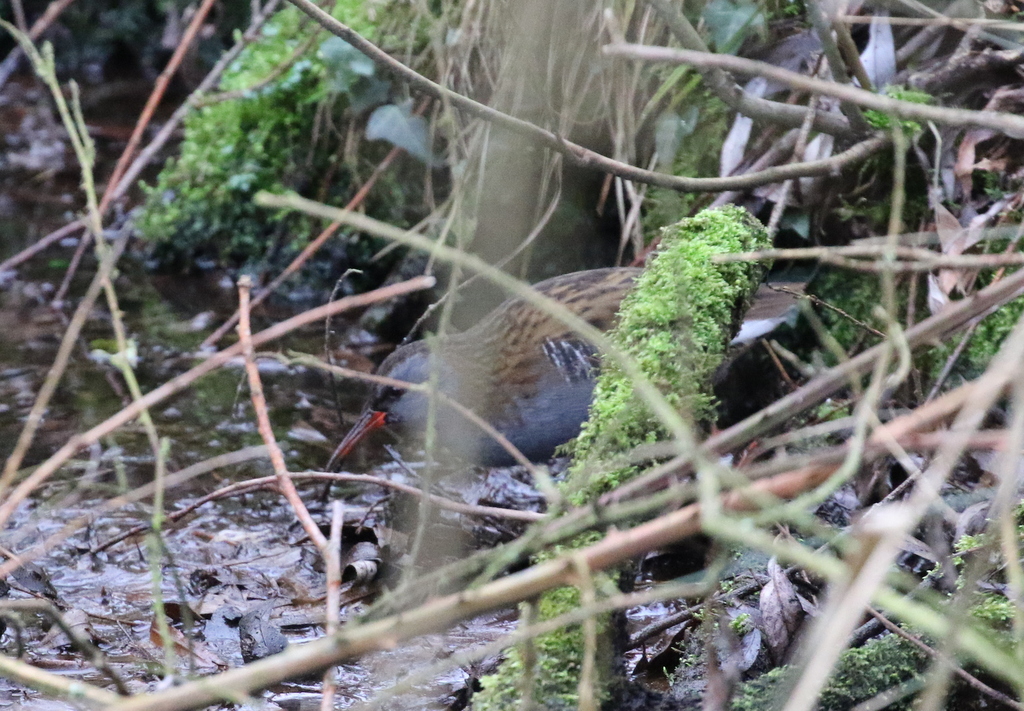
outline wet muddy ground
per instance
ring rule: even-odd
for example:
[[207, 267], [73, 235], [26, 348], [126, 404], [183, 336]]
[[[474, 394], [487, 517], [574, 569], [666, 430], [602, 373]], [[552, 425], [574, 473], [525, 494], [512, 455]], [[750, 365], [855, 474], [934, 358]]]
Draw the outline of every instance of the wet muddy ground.
[[[42, 595], [101, 649], [130, 689], [138, 690], [161, 677], [166, 658], [153, 615], [155, 573], [180, 648], [173, 649], [172, 666], [177, 674], [207, 673], [244, 663], [276, 648], [261, 649], [263, 636], [298, 641], [322, 634], [325, 585], [322, 564], [287, 504], [275, 493], [258, 491], [209, 503], [164, 530], [159, 539], [138, 535], [110, 546], [117, 537], [152, 518], [151, 498], [114, 509], [106, 502], [153, 479], [155, 459], [140, 425], [130, 425], [83, 453], [21, 508], [1, 540], [5, 549], [24, 553], [51, 544], [52, 551], [12, 576], [10, 598]], [[0, 441], [6, 458], [57, 349], [62, 324], [46, 299], [54, 285], [45, 268], [7, 278], [0, 299]], [[260, 444], [240, 363], [209, 376], [152, 413], [159, 432], [172, 441], [168, 470], [175, 472], [216, 455]], [[291, 471], [321, 468], [339, 431], [330, 388], [319, 374], [265, 360], [261, 369], [274, 424]], [[195, 364], [193, 352], [174, 342], [199, 341], [205, 333], [191, 331], [194, 315], [169, 306], [139, 268], [128, 265], [117, 282], [132, 336], [138, 340], [142, 388], [147, 391]], [[26, 464], [38, 463], [74, 434], [101, 422], [124, 404], [113, 369], [90, 358], [85, 345], [73, 359]], [[477, 621], [394, 652], [376, 655], [338, 669], [339, 705], [372, 696], [417, 663], [496, 636], [512, 624], [508, 615]], [[306, 484], [299, 488], [317, 520], [328, 524], [327, 500], [340, 497], [346, 501], [345, 548], [361, 539], [380, 543], [378, 558], [391, 556], [388, 496], [369, 487], [326, 490], [324, 484]], [[93, 683], [108, 684], [55, 629], [30, 616], [20, 629], [10, 624], [1, 643], [10, 654], [22, 646], [32, 664]], [[167, 492], [166, 511], [171, 514], [225, 484], [271, 474], [269, 464], [262, 458], [200, 476]], [[293, 683], [274, 690], [268, 697], [290, 708], [319, 703], [319, 681]], [[465, 674], [450, 674], [424, 693], [423, 706], [448, 707], [465, 685]], [[347, 592], [343, 618], [357, 614], [379, 589], [374, 580]], [[106, 319], [98, 309], [82, 339], [91, 346], [110, 335]], [[7, 682], [0, 682], [0, 697], [17, 704], [40, 698]], [[392, 476], [416, 483], [405, 470], [392, 466]], [[346, 401], [354, 412], [359, 394], [353, 387]], [[61, 256], [75, 247], [70, 243], [52, 252]], [[288, 346], [310, 345], [296, 337]], [[64, 527], [78, 520], [73, 533]]]
[[[34, 558], [10, 577], [2, 598], [47, 600], [73, 630], [100, 649], [126, 690], [137, 691], [163, 684], [169, 668], [176, 677], [206, 674], [243, 664], [296, 642], [323, 635], [325, 578], [321, 560], [280, 495], [261, 490], [213, 501], [164, 528], [160, 536], [123, 534], [148, 525], [154, 512], [152, 496], [117, 506], [111, 500], [153, 480], [155, 458], [141, 425], [134, 422], [77, 456], [20, 508], [0, 538], [4, 551]], [[115, 284], [129, 332], [139, 349], [138, 378], [147, 392], [198, 363], [197, 345], [235, 307], [235, 283], [225, 274], [208, 273], [198, 277], [158, 276], [146, 272], [142, 247], [132, 244], [120, 264]], [[0, 458], [8, 457], [56, 354], [71, 309], [56, 310], [51, 303], [79, 242], [72, 236], [16, 270], [0, 274]], [[0, 262], [69, 219], [80, 206], [76, 178], [55, 124], [23, 107], [36, 89], [15, 85], [0, 108], [0, 119], [8, 133], [0, 181]], [[174, 473], [215, 456], [261, 444], [240, 361], [208, 376], [151, 412], [159, 434], [171, 441], [167, 470]], [[316, 372], [263, 358], [260, 368], [275, 429], [291, 471], [322, 468], [345, 421], [355, 416], [363, 390], [349, 384], [333, 388]], [[72, 436], [108, 418], [128, 402], [119, 374], [100, 355], [112, 342], [109, 314], [99, 305], [93, 311], [24, 464], [26, 469], [44, 460]], [[379, 574], [400, 575], [401, 533], [395, 533], [391, 498], [375, 487], [328, 487], [321, 483], [300, 484], [300, 491], [316, 519], [328, 527], [330, 499], [346, 501], [343, 547], [348, 555], [360, 547], [380, 570], [346, 586], [342, 620], [357, 615], [381, 589]], [[391, 686], [411, 669], [508, 631], [513, 616], [506, 613], [471, 622], [394, 651], [372, 655], [337, 670], [337, 706], [346, 707]], [[64, 676], [112, 688], [111, 676], [96, 669], [43, 614], [4, 617], [3, 652]], [[164, 508], [171, 515], [224, 485], [273, 473], [263, 455], [191, 479], [167, 491]], [[402, 700], [397, 707], [451, 708], [465, 695], [468, 674], [457, 669]], [[348, 322], [336, 322], [343, 345], [333, 357], [340, 364], [368, 371], [380, 343]], [[305, 680], [272, 689], [264, 698], [283, 708], [319, 707], [320, 680]], [[0, 679], [0, 708], [73, 708]], [[275, 344], [275, 350], [323, 351], [323, 326], [319, 325]], [[257, 313], [257, 328], [296, 310], [284, 302]], [[88, 255], [70, 290], [72, 307], [95, 266]], [[175, 644], [165, 650], [154, 608], [159, 597]], [[414, 471], [391, 465], [390, 476], [415, 484]], [[471, 525], [458, 543], [474, 540]], [[488, 495], [476, 485], [470, 495]], [[453, 516], [451, 531], [463, 525]]]

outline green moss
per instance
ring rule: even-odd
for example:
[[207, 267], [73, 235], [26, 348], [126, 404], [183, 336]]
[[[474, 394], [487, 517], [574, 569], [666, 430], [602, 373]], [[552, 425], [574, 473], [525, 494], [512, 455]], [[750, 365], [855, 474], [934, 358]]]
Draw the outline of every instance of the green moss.
[[[934, 97], [929, 94], [899, 86], [890, 86], [885, 89], [885, 94], [895, 99], [912, 103], [925, 104], [931, 103]], [[884, 130], [889, 129], [896, 119], [888, 114], [875, 110], [864, 110], [864, 117], [869, 124], [876, 128]], [[906, 135], [911, 136], [921, 131], [922, 127], [920, 123], [910, 120], [900, 120], [899, 124]]]
[[[1005, 339], [1024, 313], [1024, 296], [1007, 303], [981, 321], [966, 348], [962, 357], [960, 373], [966, 377], [976, 377], [981, 373], [998, 351]], [[947, 343], [943, 349], [947, 357], [960, 339], [950, 339], [952, 344]]]
[[991, 536], [987, 534], [983, 533], [977, 536], [971, 535], [964, 535], [954, 542], [954, 552], [958, 555], [953, 559], [959, 564], [962, 560], [961, 553], [992, 544]]
[[[713, 410], [710, 382], [739, 323], [744, 306], [761, 278], [763, 267], [752, 263], [714, 264], [711, 259], [716, 254], [751, 250], [770, 246], [764, 228], [741, 208], [729, 207], [707, 211], [664, 229], [661, 248], [623, 303], [617, 327], [609, 337], [631, 358], [680, 412], [705, 425], [710, 422]], [[595, 462], [664, 436], [665, 432], [651, 412], [635, 396], [630, 379], [613, 361], [604, 361], [589, 419], [580, 437], [572, 446], [576, 459], [565, 485], [575, 503], [585, 503], [637, 473], [635, 468], [617, 469], [591, 477]], [[582, 654], [582, 631], [574, 626], [536, 639], [535, 698], [546, 708], [575, 708]], [[518, 707], [525, 664], [519, 652], [514, 650], [497, 674], [482, 679], [484, 690], [473, 699], [475, 711], [496, 711]], [[542, 595], [539, 610], [541, 619], [549, 619], [577, 608], [580, 594], [575, 589], [563, 588]], [[612, 645], [608, 635], [602, 633], [598, 665], [603, 674], [596, 682], [598, 698], [607, 697]], [[611, 574], [603, 573], [592, 578], [599, 589], [613, 585]], [[600, 534], [593, 532], [575, 540], [574, 547], [593, 542]], [[599, 619], [602, 629], [609, 629], [609, 617]]]
[[[584, 639], [580, 625], [573, 625], [555, 633], [542, 636], [534, 640], [534, 652], [536, 660], [532, 690], [533, 698], [542, 702], [543, 707], [549, 709], [574, 709], [577, 702], [577, 689], [582, 662]], [[485, 677], [481, 680], [484, 690], [473, 698], [473, 711], [491, 711], [518, 708], [523, 694], [526, 671], [521, 648], [512, 649], [497, 674]], [[579, 591], [573, 588], [563, 588], [544, 594], [538, 605], [538, 621], [548, 620], [575, 609], [579, 604]], [[597, 665], [599, 669], [608, 666], [609, 650], [605, 643], [599, 653], [605, 662]], [[601, 618], [598, 638], [606, 639], [607, 618]]]
[[[250, 198], [256, 189], [284, 190], [289, 176], [298, 173], [299, 137], [312, 131], [312, 108], [305, 100], [318, 86], [323, 70], [308, 60], [300, 60], [278, 81], [244, 98], [221, 102], [196, 110], [185, 122], [185, 137], [177, 159], [168, 162], [155, 185], [147, 190], [147, 201], [139, 223], [143, 236], [153, 243], [162, 261], [186, 261], [199, 254], [227, 263], [242, 262], [265, 253], [265, 240], [275, 227], [275, 219], [253, 205]], [[247, 48], [225, 73], [220, 86], [225, 90], [238, 90], [252, 86], [289, 57], [301, 42], [298, 11], [290, 9], [278, 13], [267, 25], [260, 41]]]
[[[828, 683], [822, 693], [816, 708], [822, 711], [845, 711], [857, 704], [916, 677], [921, 673], [927, 662], [927, 657], [911, 643], [893, 634], [859, 648], [847, 650], [842, 654]], [[779, 707], [791, 681], [790, 668], [782, 667], [773, 670], [741, 686], [731, 706], [733, 711], [760, 711]], [[908, 699], [886, 708], [909, 709], [912, 701]]]
[[[663, 229], [661, 248], [622, 305], [618, 325], [609, 338], [631, 358], [678, 412], [704, 427], [710, 424], [715, 409], [710, 379], [723, 358], [745, 306], [763, 275], [763, 266], [747, 263], [712, 263], [716, 254], [754, 250], [770, 246], [764, 228], [741, 208], [729, 207], [706, 211]], [[567, 481], [575, 504], [581, 504], [615, 487], [636, 473], [632, 468], [594, 474], [596, 462], [629, 450], [639, 444], [664, 439], [666, 431], [651, 411], [636, 395], [629, 377], [617, 363], [607, 360], [602, 366], [589, 419], [571, 449], [576, 461]]]
[[[830, 305], [842, 311], [846, 316], [831, 309], [817, 309], [818, 314], [828, 331], [847, 352], [859, 351], [876, 344], [881, 340], [852, 319], [868, 324], [881, 331], [886, 327], [873, 316], [872, 311], [878, 304], [879, 282], [878, 276], [838, 269], [823, 269], [809, 286], [808, 291]], [[981, 321], [957, 362], [953, 374], [969, 380], [978, 377], [985, 369], [1024, 312], [1024, 296], [1004, 305]], [[914, 353], [915, 366], [922, 372], [936, 377], [960, 342], [961, 336], [957, 335]], [[917, 289], [916, 312], [920, 321], [928, 312], [926, 287], [922, 278]], [[905, 280], [898, 284], [896, 309], [899, 315], [907, 312], [909, 285]], [[990, 283], [991, 273], [982, 273], [975, 287], [976, 291]], [[993, 243], [988, 251], [998, 254], [1003, 249], [998, 241]], [[830, 355], [826, 355], [826, 363], [835, 364]]]
[[739, 615], [729, 623], [732, 630], [737, 636], [741, 637], [751, 631], [753, 627], [750, 614], [744, 613]]
[[[233, 267], [258, 263], [275, 253], [287, 260], [322, 227], [320, 221], [285, 213], [273, 213], [253, 205], [252, 196], [258, 191], [283, 192], [289, 190], [336, 205], [345, 204], [361, 181], [391, 148], [382, 141], [360, 143], [358, 154], [345, 153], [346, 135], [362, 128], [350, 126], [372, 103], [368, 103], [371, 93], [377, 102], [387, 100], [390, 85], [375, 76], [376, 69], [361, 55], [337, 66], [337, 54], [321, 51], [330, 35], [294, 60], [294, 53], [308, 40], [313, 29], [302, 14], [290, 7], [279, 11], [267, 24], [259, 41], [249, 46], [225, 72], [219, 88], [223, 91], [241, 91], [241, 97], [198, 108], [185, 121], [185, 136], [176, 159], [167, 163], [153, 186], [146, 188], [147, 199], [138, 225], [162, 266], [188, 267], [198, 258]], [[363, 207], [380, 219], [404, 225], [411, 219], [407, 206], [418, 205], [416, 181], [404, 186], [390, 178], [379, 181]], [[371, 38], [375, 34], [366, 3], [344, 0], [335, 11], [347, 23]], [[351, 264], [367, 261], [380, 245], [356, 246], [345, 251]], [[338, 77], [361, 59], [358, 71], [340, 86]], [[282, 75], [266, 84], [264, 80], [285, 65]]]
[[1008, 629], [1017, 613], [1016, 606], [1003, 595], [992, 593], [978, 593], [979, 602], [970, 608], [971, 615], [976, 619], [986, 622], [991, 628]]

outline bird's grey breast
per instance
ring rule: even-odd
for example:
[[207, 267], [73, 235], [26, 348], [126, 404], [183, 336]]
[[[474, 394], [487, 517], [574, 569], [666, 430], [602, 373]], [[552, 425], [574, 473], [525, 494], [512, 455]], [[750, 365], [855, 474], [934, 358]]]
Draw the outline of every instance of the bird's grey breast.
[[[557, 447], [577, 436], [587, 417], [598, 370], [596, 349], [586, 341], [570, 338], [549, 338], [542, 343], [545, 367], [540, 368], [530, 396], [514, 400], [506, 410], [501, 421], [495, 423], [498, 429], [505, 433], [511, 443], [532, 461], [543, 461], [553, 456]], [[482, 457], [486, 463], [510, 463], [508, 455], [493, 441], [484, 442]]]

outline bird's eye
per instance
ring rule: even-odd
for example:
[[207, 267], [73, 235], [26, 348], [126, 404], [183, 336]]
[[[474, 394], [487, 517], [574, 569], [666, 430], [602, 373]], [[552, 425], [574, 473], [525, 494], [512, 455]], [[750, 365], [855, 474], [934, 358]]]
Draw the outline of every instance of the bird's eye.
[[389, 412], [391, 408], [400, 398], [403, 391], [393, 387], [385, 386], [380, 392], [376, 400], [376, 409], [386, 412]]

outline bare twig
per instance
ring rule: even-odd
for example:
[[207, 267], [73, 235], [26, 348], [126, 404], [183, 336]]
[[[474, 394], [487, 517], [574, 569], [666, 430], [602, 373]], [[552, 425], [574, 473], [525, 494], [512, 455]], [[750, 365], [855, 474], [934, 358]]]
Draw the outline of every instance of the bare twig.
[[[954, 673], [975, 689], [996, 701], [1018, 711], [1024, 710], [1024, 705], [986, 684], [975, 676], [969, 673], [957, 664], [953, 668]], [[918, 637], [908, 632], [891, 621], [875, 609], [869, 606], [866, 610], [887, 629], [892, 633], [906, 640], [930, 657], [935, 657], [939, 652], [925, 643]]]
[[[125, 148], [122, 153], [107, 184], [97, 210], [99, 216], [105, 214], [114, 196], [118, 182], [136, 151], [143, 134], [164, 94], [171, 79], [191, 45], [209, 12], [213, 8], [214, 0], [204, 0], [192, 18], [170, 60], [158, 78]], [[61, 284], [54, 296], [55, 301], [62, 301], [67, 292], [85, 250], [93, 237], [99, 240], [97, 224], [93, 224], [91, 235], [88, 231], [83, 237], [78, 246]]]
[[270, 421], [258, 368], [255, 362], [249, 316], [249, 296], [252, 283], [249, 275], [243, 275], [238, 282], [240, 317], [238, 331], [250, 388], [250, 393], [258, 424], [259, 431], [267, 447], [277, 480], [277, 488], [289, 503], [309, 538], [323, 554], [327, 552], [327, 540], [312, 517], [298, 493], [287, 469], [283, 453], [277, 443]]
[[100, 212], [104, 213], [113, 199], [117, 185], [135, 154], [144, 133], [171, 80], [194, 41], [207, 16], [214, 5], [215, 0], [203, 0], [193, 15], [170, 59], [158, 78], [128, 141], [108, 181], [106, 190], [100, 202]]
[[96, 647], [88, 637], [82, 635], [70, 625], [53, 602], [45, 599], [35, 598], [31, 599], [11, 600], [0, 601], [0, 614], [21, 613], [40, 614], [56, 624], [67, 637], [71, 644], [90, 659], [93, 665], [100, 671], [111, 679], [121, 696], [129, 696], [128, 688], [120, 676], [110, 665], [106, 657], [101, 650]]
[[[553, 588], [574, 584], [579, 576], [572, 557], [578, 557], [592, 570], [602, 570], [701, 531], [701, 506], [693, 504], [626, 531], [612, 531], [599, 542], [562, 557], [536, 565], [480, 587], [437, 598], [404, 613], [350, 628], [334, 636], [293, 648], [288, 652], [197, 682], [153, 694], [140, 696], [111, 707], [113, 711], [170, 711], [203, 707], [234, 694], [249, 693], [284, 679], [322, 669], [337, 662], [378, 649], [390, 648], [403, 640], [445, 628], [456, 621], [527, 599]], [[751, 510], [764, 495], [788, 498], [821, 484], [833, 469], [828, 467], [786, 473], [725, 494], [720, 501], [723, 510]], [[1013, 657], [989, 644], [971, 629], [963, 629], [956, 639], [957, 646], [996, 673], [1012, 679], [1019, 669]], [[914, 603], [890, 592], [879, 592], [878, 598], [884, 605], [898, 608], [900, 616], [910, 617], [929, 634], [943, 635], [949, 622], [939, 615], [930, 615]], [[804, 559], [818, 574], [839, 579], [846, 574], [843, 565], [835, 559], [822, 556]]]
[[0, 501], [11, 484], [27, 452], [64, 372], [79, 335], [104, 285], [115, 266], [127, 243], [128, 235], [126, 231], [114, 244], [102, 261], [86, 293], [80, 302], [65, 331], [56, 355], [30, 411], [27, 416], [11, 455], [6, 460], [0, 482]]
[[[554, 132], [543, 129], [529, 122], [506, 114], [454, 92], [426, 78], [392, 58], [347, 26], [332, 17], [308, 0], [288, 0], [330, 32], [350, 43], [390, 73], [409, 83], [412, 87], [451, 104], [455, 108], [496, 124], [517, 134], [537, 141], [549, 149], [562, 154], [570, 161], [579, 166], [603, 171], [627, 179], [681, 191], [714, 192], [752, 187], [779, 181], [786, 178], [828, 174], [838, 170], [847, 161], [859, 161], [887, 145], [887, 138], [875, 137], [867, 139], [845, 153], [823, 161], [816, 161], [794, 166], [781, 166], [768, 173], [727, 178], [688, 178], [649, 171], [614, 160], [571, 142]], [[800, 114], [796, 126], [804, 120], [805, 112], [801, 107], [793, 107]]]
[[[340, 626], [341, 586], [342, 582], [341, 555], [342, 529], [344, 517], [344, 504], [340, 501], [334, 501], [332, 505], [332, 514], [330, 532], [327, 547], [323, 550], [326, 572], [326, 594], [325, 605], [326, 635], [331, 636], [336, 634]], [[331, 711], [334, 707], [335, 682], [336, 668], [332, 666], [324, 671], [321, 705], [321, 711]]]
[[[86, 432], [75, 436], [39, 466], [0, 503], [0, 528], [7, 522], [17, 506], [39, 485], [46, 480], [81, 448], [89, 445], [137, 417], [146, 409], [180, 391], [202, 376], [211, 372], [242, 353], [241, 343], [237, 343], [212, 356], [193, 368], [167, 382]], [[418, 277], [413, 279], [360, 295], [351, 296], [295, 316], [254, 335], [252, 341], [253, 348], [271, 341], [297, 328], [347, 310], [361, 307], [397, 296], [433, 287], [436, 280], [432, 277]]]
[[772, 290], [790, 294], [800, 299], [805, 299], [817, 306], [833, 311], [843, 318], [863, 329], [880, 338], [884, 338], [885, 334], [873, 327], [869, 324], [853, 316], [846, 311], [827, 302], [812, 294], [808, 294], [789, 288], [768, 283], [766, 286]]
[[261, 29], [279, 5], [280, 0], [268, 0], [260, 12], [251, 19], [250, 25], [234, 45], [221, 56], [189, 97], [171, 116], [161, 127], [153, 139], [124, 172], [110, 196], [107, 202], [111, 204], [122, 197], [135, 182], [141, 172], [170, 139], [188, 114], [203, 95], [215, 86], [223, 73], [247, 46], [259, 38]]
[[684, 64], [701, 67], [715, 67], [753, 76], [760, 76], [782, 82], [794, 88], [833, 97], [904, 119], [931, 121], [939, 124], [963, 127], [971, 126], [989, 128], [1015, 138], [1024, 138], [1024, 117], [1004, 112], [967, 110], [914, 103], [876, 94], [851, 86], [815, 79], [762, 62], [729, 55], [697, 52], [689, 50], [633, 44], [605, 45], [604, 50], [605, 55], [644, 61]]
[[930, 18], [888, 17], [882, 17], [875, 15], [858, 16], [854, 15], [838, 15], [835, 21], [853, 24], [868, 24], [878, 21], [897, 26], [952, 27], [957, 29], [966, 30], [973, 26], [980, 26], [992, 29], [1024, 31], [1024, 23], [1003, 20], [991, 18], [971, 17], [947, 17], [939, 16]]
[[[818, 108], [818, 97], [813, 96], [806, 109], [807, 115], [799, 130], [790, 161], [790, 164], [799, 163], [803, 156], [806, 149], [810, 130]], [[785, 180], [777, 194], [776, 203], [772, 210], [767, 229], [769, 237], [774, 241], [778, 228], [787, 205], [793, 180]]]
[[[57, 545], [96, 519], [96, 517], [153, 495], [156, 488], [155, 482], [151, 482], [125, 494], [108, 500], [85, 515], [80, 516], [69, 522], [31, 549], [18, 553], [0, 566], [0, 579], [6, 579], [15, 569], [48, 553]], [[266, 446], [259, 445], [213, 457], [167, 475], [164, 481], [165, 487], [169, 489], [216, 469], [234, 465], [257, 459], [267, 458]], [[113, 544], [109, 543], [92, 548], [91, 553], [97, 553]], [[133, 533], [143, 533], [149, 530], [149, 524], [137, 528]], [[171, 521], [176, 520], [173, 513], [167, 516]]]
[[[828, 61], [828, 67], [832, 75], [839, 84], [848, 85], [850, 82], [843, 59], [832, 33], [831, 24], [826, 16], [821, 3], [817, 0], [812, 0], [806, 4], [807, 14], [813, 25], [822, 47], [824, 54]], [[842, 110], [850, 122], [851, 126], [861, 133], [871, 130], [859, 108], [856, 104], [844, 100], [841, 104]]]
[[0, 273], [15, 268], [51, 246], [85, 228], [84, 222], [80, 220], [75, 220], [52, 232], [41, 239], [0, 263]]
[[[875, 346], [807, 382], [800, 389], [781, 398], [759, 412], [707, 439], [701, 447], [701, 456], [708, 457], [724, 454], [817, 404], [826, 397], [869, 370], [882, 352], [881, 346]], [[913, 347], [947, 337], [963, 327], [976, 317], [990, 313], [994, 309], [1024, 293], [1024, 270], [1010, 275], [978, 292], [950, 305], [940, 314], [931, 316], [905, 331], [906, 342]], [[608, 505], [623, 497], [650, 490], [656, 483], [685, 473], [691, 464], [691, 455], [680, 455], [653, 471], [640, 476], [617, 490], [602, 497], [602, 505]]]
[[[547, 516], [539, 513], [459, 502], [433, 494], [428, 494], [433, 505], [462, 514], [525, 522], [530, 523], [542, 520]], [[291, 472], [292, 480], [367, 484], [395, 490], [417, 497], [424, 497], [424, 492], [416, 487], [376, 476], [346, 473], [322, 472], [307, 472]], [[167, 515], [169, 521], [175, 522], [209, 502], [261, 489], [276, 490], [276, 476], [268, 476], [234, 483], [214, 491]], [[117, 535], [92, 549], [92, 553], [101, 552], [120, 542], [149, 530], [149, 524], [141, 524]], [[4, 574], [4, 567], [0, 567], [0, 579]]]
[[98, 709], [112, 708], [121, 697], [111, 692], [63, 675], [45, 671], [36, 667], [5, 655], [0, 655], [0, 673], [4, 678], [16, 681], [26, 686], [60, 698], [81, 700]]
[[[43, 14], [26, 33], [29, 39], [33, 41], [37, 40], [48, 27], [72, 4], [75, 0], [55, 0], [48, 5]], [[17, 64], [21, 57], [23, 50], [21, 46], [15, 46], [0, 65], [0, 89], [4, 86], [17, 68]]]
[[[737, 86], [733, 78], [718, 67], [696, 67], [714, 94], [730, 107], [743, 115], [788, 127], [799, 127], [805, 119], [805, 110], [801, 107], [750, 96]], [[704, 53], [710, 51], [701, 36], [676, 4], [668, 0], [646, 0], [668, 26], [676, 40], [686, 49]], [[813, 129], [838, 136], [850, 137], [858, 134], [845, 119], [825, 112], [814, 117]]]

